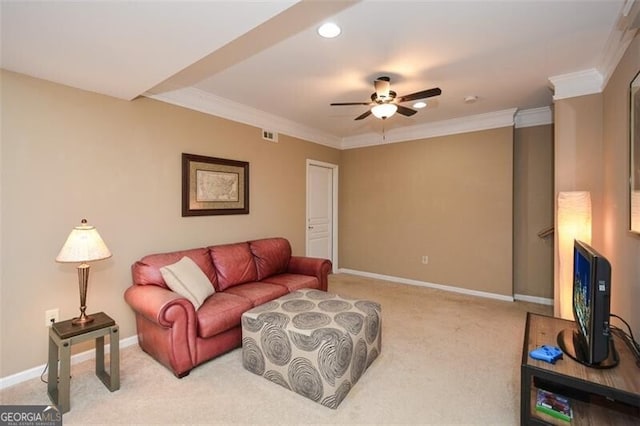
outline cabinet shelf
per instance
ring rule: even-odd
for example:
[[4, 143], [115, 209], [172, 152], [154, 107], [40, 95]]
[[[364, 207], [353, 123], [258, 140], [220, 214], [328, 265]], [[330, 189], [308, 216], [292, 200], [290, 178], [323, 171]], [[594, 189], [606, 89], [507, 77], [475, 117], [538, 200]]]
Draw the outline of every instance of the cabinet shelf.
[[562, 426], [574, 425], [597, 426], [606, 425], [627, 426], [637, 426], [640, 421], [640, 408], [616, 401], [612, 401], [603, 397], [596, 395], [591, 395], [588, 401], [584, 401], [579, 399], [569, 398], [571, 407], [573, 412], [573, 420], [569, 422], [551, 416], [536, 409], [536, 397], [538, 388], [531, 383], [530, 412], [531, 419], [540, 420], [539, 424], [546, 424]]
[[[551, 364], [530, 358], [528, 354], [532, 349], [544, 345], [555, 345], [555, 338], [560, 331], [573, 326], [573, 322], [557, 318], [528, 313], [523, 347], [521, 373], [521, 424], [554, 425], [617, 425], [638, 425], [640, 420], [640, 369], [636, 366], [634, 357], [626, 345], [619, 338], [614, 337], [620, 358], [620, 364], [615, 368], [604, 370], [588, 368], [566, 357], [555, 364]], [[570, 422], [555, 418], [535, 409], [538, 387], [569, 397], [574, 419]]]

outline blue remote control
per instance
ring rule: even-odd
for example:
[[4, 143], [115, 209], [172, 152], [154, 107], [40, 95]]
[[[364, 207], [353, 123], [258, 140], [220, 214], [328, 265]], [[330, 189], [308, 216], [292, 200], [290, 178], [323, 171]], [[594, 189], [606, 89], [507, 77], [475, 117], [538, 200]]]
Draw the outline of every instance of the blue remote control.
[[555, 364], [556, 360], [561, 359], [562, 357], [562, 352], [559, 347], [544, 345], [531, 351], [530, 352], [530, 356], [534, 359], [541, 360], [550, 363]]

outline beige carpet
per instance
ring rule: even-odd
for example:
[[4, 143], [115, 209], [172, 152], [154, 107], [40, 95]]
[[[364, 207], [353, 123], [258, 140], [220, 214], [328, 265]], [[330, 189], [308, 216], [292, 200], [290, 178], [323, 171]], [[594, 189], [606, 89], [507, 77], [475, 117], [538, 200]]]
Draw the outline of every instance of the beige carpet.
[[[527, 310], [551, 315], [551, 307], [521, 302], [504, 302], [341, 274], [330, 276], [329, 290], [336, 293], [373, 300], [383, 305], [383, 351], [335, 411], [300, 396], [243, 369], [240, 348], [192, 370], [189, 376], [179, 380], [135, 346], [121, 350], [121, 389], [111, 394], [93, 373], [93, 360], [72, 366], [71, 411], [64, 415], [64, 424], [324, 424], [456, 424], [519, 425], [519, 381], [524, 322]], [[38, 378], [0, 391], [0, 404], [49, 404], [45, 385]]]

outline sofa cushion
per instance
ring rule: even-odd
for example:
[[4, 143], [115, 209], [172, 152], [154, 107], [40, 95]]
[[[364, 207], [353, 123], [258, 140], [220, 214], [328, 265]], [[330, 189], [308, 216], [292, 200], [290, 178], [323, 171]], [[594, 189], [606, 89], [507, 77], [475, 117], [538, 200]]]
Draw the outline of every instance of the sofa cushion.
[[291, 255], [291, 247], [288, 240], [281, 238], [269, 238], [249, 242], [250, 249], [255, 259], [256, 267], [258, 276], [257, 280], [262, 280], [267, 277], [286, 272]]
[[263, 282], [252, 282], [231, 287], [226, 290], [226, 293], [233, 294], [250, 300], [253, 306], [257, 306], [289, 293], [287, 287], [275, 284]]
[[223, 291], [230, 287], [240, 284], [257, 280], [257, 274], [254, 259], [249, 248], [249, 244], [247, 242], [215, 246], [209, 247], [209, 252], [215, 268], [218, 279], [218, 290]]
[[263, 282], [281, 285], [286, 287], [290, 293], [303, 288], [320, 289], [320, 284], [317, 278], [318, 277], [305, 275], [284, 273], [266, 278]]
[[175, 263], [186, 256], [193, 260], [204, 273], [216, 289], [217, 285], [217, 277], [207, 248], [192, 249], [172, 252], [147, 255], [132, 265], [132, 276], [134, 284], [147, 285], [155, 285], [169, 289], [159, 269], [164, 266]]
[[202, 270], [188, 257], [184, 256], [181, 260], [175, 263], [161, 267], [160, 271], [165, 282], [171, 290], [181, 295], [187, 299], [194, 305], [195, 309], [199, 308], [207, 297], [214, 293], [214, 287]]
[[231, 294], [226, 293], [216, 292], [206, 300], [197, 312], [198, 334], [201, 338], [209, 338], [240, 325], [242, 313], [253, 307], [253, 304], [248, 299]]

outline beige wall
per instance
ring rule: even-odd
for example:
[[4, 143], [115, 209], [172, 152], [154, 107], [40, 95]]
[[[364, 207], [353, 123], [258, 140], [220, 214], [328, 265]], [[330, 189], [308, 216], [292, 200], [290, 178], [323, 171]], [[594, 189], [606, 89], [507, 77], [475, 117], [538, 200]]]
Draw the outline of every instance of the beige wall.
[[[350, 269], [511, 296], [512, 291], [512, 211], [513, 127], [498, 129], [342, 151], [340, 178], [340, 267]], [[427, 266], [420, 263], [423, 255], [430, 256]]]
[[539, 232], [553, 225], [554, 215], [553, 176], [553, 125], [541, 125], [532, 127], [516, 128], [514, 134], [514, 294], [553, 299], [553, 234], [543, 239], [537, 236]]
[[[75, 265], [55, 263], [54, 259], [70, 230], [85, 216], [97, 228], [113, 253], [113, 258], [92, 264], [88, 300], [88, 312], [106, 311], [120, 323], [122, 339], [135, 334], [134, 317], [123, 299], [123, 292], [130, 284], [130, 265], [144, 254], [271, 236], [283, 236], [289, 239], [296, 254], [305, 254], [305, 192], [306, 158], [338, 164], [340, 154], [338, 150], [280, 135], [280, 142], [276, 144], [261, 140], [260, 129], [143, 98], [128, 102], [2, 71], [2, 134], [1, 173], [2, 177], [1, 232], [1, 329], [0, 378], [46, 363], [47, 330], [44, 324], [44, 310], [59, 307], [61, 319], [77, 316], [79, 303]], [[241, 160], [250, 162], [250, 215], [181, 217], [181, 152]]]
[[[556, 101], [554, 110], [555, 132], [554, 173], [555, 177], [554, 192], [555, 204], [554, 211], [557, 211], [557, 198], [559, 193], [565, 191], [589, 191], [592, 205], [592, 246], [598, 250], [602, 250], [603, 188], [602, 101], [602, 93], [560, 100]], [[560, 283], [560, 265], [558, 245], [558, 232], [555, 236], [554, 267], [554, 310], [556, 315], [560, 317], [560, 285], [571, 286], [572, 282]], [[557, 215], [554, 223], [557, 230]], [[564, 303], [572, 303], [568, 300]]]
[[640, 299], [640, 237], [631, 235], [628, 231], [629, 133], [629, 84], [640, 67], [640, 32], [635, 37], [611, 77], [603, 93], [561, 100], [555, 103], [555, 120], [556, 124], [555, 143], [556, 147], [555, 154], [556, 192], [568, 190], [591, 190], [593, 216], [592, 245], [610, 260], [612, 268], [611, 299], [611, 311], [625, 318], [631, 325], [635, 334], [640, 334], [640, 311], [637, 306]]
[[[640, 300], [640, 236], [628, 233], [629, 215], [628, 182], [629, 174], [629, 84], [640, 68], [640, 33], [638, 33], [610, 79], [603, 93], [603, 166], [603, 213], [601, 225], [602, 231], [602, 251], [610, 258], [612, 269], [612, 294], [611, 311], [625, 318], [631, 325], [636, 336], [640, 335], [640, 310], [638, 304]], [[621, 326], [620, 322], [613, 320], [614, 324]]]

